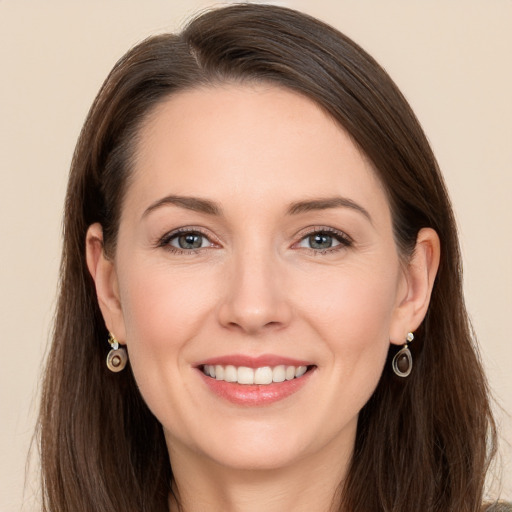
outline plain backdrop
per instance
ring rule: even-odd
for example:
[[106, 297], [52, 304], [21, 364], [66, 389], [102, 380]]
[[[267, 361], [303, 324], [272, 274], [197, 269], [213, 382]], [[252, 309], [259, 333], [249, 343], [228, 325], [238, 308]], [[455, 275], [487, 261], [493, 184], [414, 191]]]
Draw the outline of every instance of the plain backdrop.
[[[0, 0], [0, 333], [0, 512], [37, 510], [37, 458], [33, 463], [24, 489], [25, 465], [34, 426], [42, 361], [47, 346], [55, 302], [61, 239], [61, 216], [70, 159], [80, 129], [93, 98], [114, 62], [131, 46], [152, 33], [177, 30], [196, 11], [212, 3], [196, 0], [106, 1]], [[425, 129], [445, 175], [459, 223], [465, 266], [465, 286], [468, 306], [481, 346], [481, 352], [498, 405], [496, 409], [502, 434], [502, 495], [512, 500], [512, 465], [508, 443], [512, 438], [512, 346], [509, 326], [512, 312], [512, 124], [512, 0], [433, 0], [427, 1], [395, 0], [290, 0], [275, 3], [300, 9], [327, 21], [357, 41], [387, 69], [407, 97]]]

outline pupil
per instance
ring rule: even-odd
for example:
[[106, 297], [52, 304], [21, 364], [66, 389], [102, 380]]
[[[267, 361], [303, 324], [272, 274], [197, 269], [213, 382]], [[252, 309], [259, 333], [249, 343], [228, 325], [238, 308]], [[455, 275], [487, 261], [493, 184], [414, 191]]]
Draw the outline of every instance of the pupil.
[[332, 236], [322, 233], [318, 233], [309, 237], [310, 247], [316, 249], [326, 249], [332, 247]]
[[200, 248], [202, 244], [202, 235], [190, 233], [189, 234], [181, 235], [178, 240], [179, 242], [179, 246], [183, 249], [193, 249]]

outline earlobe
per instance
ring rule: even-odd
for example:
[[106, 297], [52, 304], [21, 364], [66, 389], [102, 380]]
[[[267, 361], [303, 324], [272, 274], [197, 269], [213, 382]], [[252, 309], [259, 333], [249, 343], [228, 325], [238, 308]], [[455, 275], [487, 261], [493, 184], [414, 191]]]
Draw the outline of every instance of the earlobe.
[[119, 290], [116, 271], [113, 261], [105, 255], [103, 240], [103, 231], [102, 227], [98, 222], [89, 226], [86, 236], [86, 258], [88, 269], [94, 281], [95, 285], [98, 302], [107, 329], [114, 334], [119, 342], [123, 343], [125, 339], [125, 329], [124, 322], [119, 294]]
[[404, 271], [405, 290], [395, 311], [390, 336], [391, 343], [399, 345], [403, 344], [409, 331], [415, 331], [423, 320], [427, 312], [440, 260], [440, 242], [436, 231], [431, 228], [424, 228], [419, 231], [414, 251]]

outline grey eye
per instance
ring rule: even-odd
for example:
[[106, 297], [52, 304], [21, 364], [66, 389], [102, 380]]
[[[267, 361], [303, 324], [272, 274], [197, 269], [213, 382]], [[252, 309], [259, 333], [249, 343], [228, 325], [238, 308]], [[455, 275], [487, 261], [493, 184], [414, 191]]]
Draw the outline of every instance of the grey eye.
[[208, 247], [210, 243], [207, 238], [203, 235], [199, 233], [190, 232], [188, 233], [183, 233], [175, 236], [170, 240], [170, 245], [177, 248], [187, 250], [191, 250], [198, 249], [204, 247]]
[[336, 246], [340, 244], [340, 241], [330, 234], [325, 232], [316, 232], [305, 237], [299, 242], [299, 247], [303, 247], [318, 250], [323, 250], [331, 248]]

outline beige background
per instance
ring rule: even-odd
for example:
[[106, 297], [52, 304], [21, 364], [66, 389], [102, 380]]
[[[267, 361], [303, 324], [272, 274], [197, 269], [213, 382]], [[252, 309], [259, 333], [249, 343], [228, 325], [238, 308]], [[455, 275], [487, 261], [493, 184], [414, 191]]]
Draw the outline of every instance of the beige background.
[[[38, 509], [35, 503], [37, 483], [32, 476], [23, 492], [25, 461], [34, 425], [41, 360], [46, 348], [53, 312], [60, 251], [61, 212], [71, 154], [84, 117], [100, 85], [115, 61], [132, 45], [151, 33], [176, 29], [197, 9], [211, 3], [202, 1], [71, 1], [0, 0], [0, 323], [2, 336], [0, 344], [0, 512]], [[512, 347], [509, 323], [512, 316], [512, 209], [509, 198], [512, 184], [512, 0], [433, 0], [427, 1], [392, 0], [290, 0], [276, 3], [302, 9], [329, 22], [355, 39], [388, 69], [414, 108], [434, 148], [448, 182], [460, 226], [465, 265], [467, 299], [491, 383], [502, 409], [498, 414], [504, 439], [512, 440]], [[503, 447], [502, 494], [512, 500], [512, 465], [509, 448]]]

